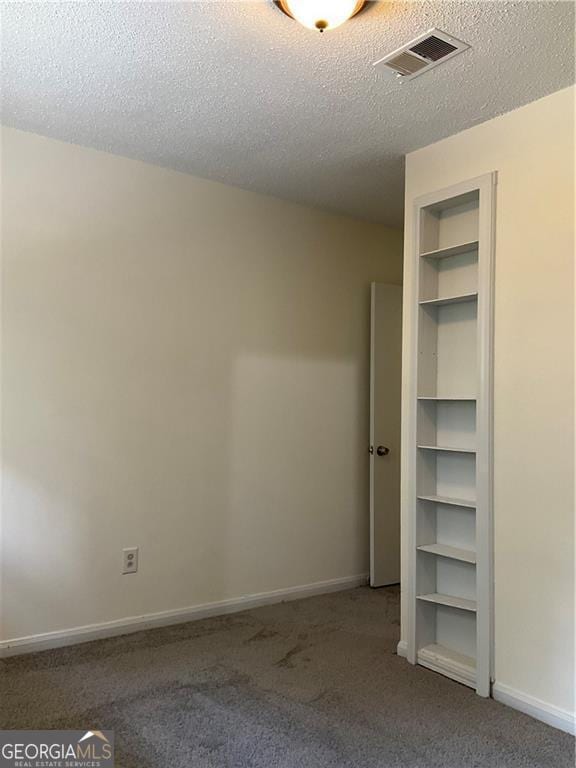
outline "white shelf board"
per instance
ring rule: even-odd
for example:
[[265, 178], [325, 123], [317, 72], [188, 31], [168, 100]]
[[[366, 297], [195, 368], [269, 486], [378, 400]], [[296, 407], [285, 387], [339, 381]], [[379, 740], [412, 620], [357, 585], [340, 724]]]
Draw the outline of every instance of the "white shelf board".
[[420, 253], [420, 256], [424, 258], [432, 258], [436, 259], [445, 258], [452, 256], [456, 256], [461, 254], [466, 253], [478, 248], [479, 240], [473, 240], [467, 242], [426, 252]]
[[440, 306], [471, 301], [476, 301], [478, 298], [478, 292], [470, 292], [461, 294], [431, 299], [420, 300], [419, 302], [420, 306]]
[[416, 548], [420, 551], [425, 552], [442, 557], [472, 564], [476, 564], [476, 554], [474, 551], [438, 543], [421, 545]]
[[476, 507], [476, 502], [469, 500], [450, 497], [434, 495], [417, 495], [418, 500], [428, 501], [443, 504], [475, 509]]
[[443, 446], [428, 445], [418, 444], [418, 449], [439, 451], [448, 452], [462, 453], [469, 454], [475, 454], [476, 450], [472, 448], [463, 448]]
[[423, 601], [446, 606], [468, 611], [476, 613], [476, 601], [448, 595], [436, 593], [431, 593], [429, 594], [417, 595], [417, 599]]
[[418, 663], [434, 671], [445, 675], [467, 686], [474, 688], [476, 683], [476, 660], [472, 657], [458, 652], [439, 644], [431, 644], [422, 648], [418, 652]]
[[451, 401], [460, 402], [476, 402], [476, 397], [458, 396], [451, 396], [418, 396], [418, 401], [434, 401], [447, 402]]

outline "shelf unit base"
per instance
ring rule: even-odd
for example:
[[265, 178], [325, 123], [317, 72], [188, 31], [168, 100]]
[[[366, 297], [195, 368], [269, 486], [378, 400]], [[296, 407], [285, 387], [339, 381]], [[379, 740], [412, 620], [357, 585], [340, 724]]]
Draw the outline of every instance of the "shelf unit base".
[[437, 644], [431, 644], [421, 649], [418, 653], [418, 663], [422, 666], [439, 673], [469, 687], [476, 688], [476, 664], [473, 658], [457, 652]]

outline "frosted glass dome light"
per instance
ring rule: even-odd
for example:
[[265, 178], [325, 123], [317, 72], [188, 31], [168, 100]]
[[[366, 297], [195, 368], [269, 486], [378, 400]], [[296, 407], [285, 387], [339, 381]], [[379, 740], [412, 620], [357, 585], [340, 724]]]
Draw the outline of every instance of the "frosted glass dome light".
[[282, 11], [309, 29], [322, 31], [333, 29], [341, 25], [361, 10], [365, 4], [366, 0], [277, 0], [277, 4]]

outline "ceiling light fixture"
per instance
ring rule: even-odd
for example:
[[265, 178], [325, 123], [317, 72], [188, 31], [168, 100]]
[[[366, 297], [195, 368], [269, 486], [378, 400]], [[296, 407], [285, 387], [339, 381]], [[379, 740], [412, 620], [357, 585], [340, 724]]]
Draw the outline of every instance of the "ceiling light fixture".
[[366, 6], [366, 0], [274, 0], [275, 5], [284, 13], [308, 28], [322, 32], [336, 28], [360, 12]]

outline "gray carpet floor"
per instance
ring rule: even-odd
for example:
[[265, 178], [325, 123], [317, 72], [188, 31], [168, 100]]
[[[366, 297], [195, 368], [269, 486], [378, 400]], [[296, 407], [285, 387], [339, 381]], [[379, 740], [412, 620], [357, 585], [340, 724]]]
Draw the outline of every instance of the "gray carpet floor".
[[2, 661], [0, 724], [11, 729], [115, 729], [116, 765], [122, 768], [561, 768], [575, 765], [573, 738], [491, 700], [483, 700], [467, 688], [420, 667], [413, 667], [394, 653], [399, 634], [399, 589], [359, 589], [251, 610], [245, 612]]

